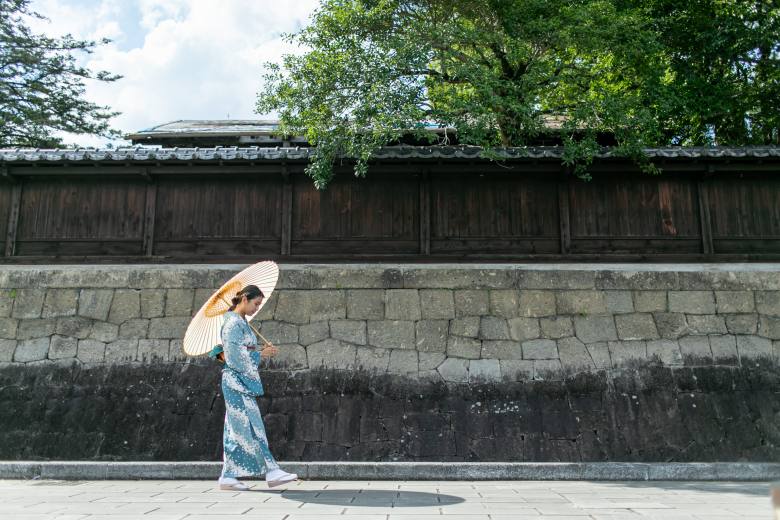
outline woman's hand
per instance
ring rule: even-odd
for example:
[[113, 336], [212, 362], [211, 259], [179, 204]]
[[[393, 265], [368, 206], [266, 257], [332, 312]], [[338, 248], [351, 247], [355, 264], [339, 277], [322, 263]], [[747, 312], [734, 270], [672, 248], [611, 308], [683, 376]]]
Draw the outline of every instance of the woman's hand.
[[263, 347], [261, 351], [261, 357], [266, 358], [271, 357], [277, 354], [278, 350], [272, 343], [266, 342]]

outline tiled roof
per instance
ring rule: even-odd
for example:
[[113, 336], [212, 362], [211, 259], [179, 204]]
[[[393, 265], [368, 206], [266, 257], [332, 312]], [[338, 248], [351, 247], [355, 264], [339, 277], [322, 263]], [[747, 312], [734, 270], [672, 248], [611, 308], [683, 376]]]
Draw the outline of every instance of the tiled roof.
[[[307, 159], [316, 152], [316, 148], [302, 147], [226, 147], [204, 148], [166, 148], [133, 147], [112, 149], [0, 149], [0, 162], [88, 162], [169, 161], [205, 161], [218, 160], [225, 161], [300, 160]], [[780, 158], [780, 146], [760, 147], [679, 147], [647, 148], [645, 153], [654, 158]], [[479, 159], [484, 148], [472, 146], [388, 146], [380, 149], [373, 156], [378, 159]], [[506, 159], [562, 159], [563, 147], [515, 147], [494, 149], [498, 157]], [[612, 149], [604, 148], [596, 155], [600, 158], [616, 157]]]

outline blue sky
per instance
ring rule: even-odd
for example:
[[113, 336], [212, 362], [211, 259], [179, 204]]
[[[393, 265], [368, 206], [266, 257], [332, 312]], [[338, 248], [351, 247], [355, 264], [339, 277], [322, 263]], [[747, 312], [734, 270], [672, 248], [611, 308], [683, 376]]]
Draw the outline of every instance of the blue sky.
[[[123, 75], [123, 79], [111, 84], [89, 82], [85, 96], [90, 100], [123, 113], [114, 120], [114, 126], [125, 133], [180, 119], [252, 119], [274, 114], [254, 114], [255, 97], [261, 85], [264, 62], [279, 60], [280, 55], [301, 51], [281, 40], [281, 33], [294, 32], [302, 27], [318, 4], [316, 0], [33, 0], [31, 7], [50, 20], [30, 22], [35, 30], [54, 36], [69, 33], [84, 39], [111, 38], [113, 42], [80, 59], [93, 70], [104, 70]], [[65, 141], [83, 146], [104, 146], [107, 140], [86, 136], [68, 136]]]

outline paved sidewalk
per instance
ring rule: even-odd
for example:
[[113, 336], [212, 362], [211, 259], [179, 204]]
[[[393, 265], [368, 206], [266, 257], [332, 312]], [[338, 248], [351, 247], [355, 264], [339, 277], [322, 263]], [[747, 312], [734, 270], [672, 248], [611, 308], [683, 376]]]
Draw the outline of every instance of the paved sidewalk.
[[263, 481], [255, 481], [251, 492], [218, 491], [213, 481], [102, 481], [0, 480], [0, 520], [127, 520], [145, 518], [152, 520], [238, 520], [248, 518], [267, 520], [333, 520], [337, 519], [394, 520], [426, 519], [440, 516], [460, 520], [521, 520], [525, 518], [540, 520], [697, 519], [705, 520], [745, 519], [768, 520], [772, 518], [768, 484], [759, 482], [670, 482], [494, 481], [308, 481], [295, 483], [282, 490], [269, 490]]

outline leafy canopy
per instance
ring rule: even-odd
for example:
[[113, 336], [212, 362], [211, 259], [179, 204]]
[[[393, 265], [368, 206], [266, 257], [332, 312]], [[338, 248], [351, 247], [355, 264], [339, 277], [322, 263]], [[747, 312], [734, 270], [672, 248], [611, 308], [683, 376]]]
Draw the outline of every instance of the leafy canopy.
[[93, 72], [77, 64], [76, 52], [90, 53], [98, 43], [91, 41], [77, 40], [69, 35], [59, 38], [51, 38], [33, 33], [25, 22], [25, 17], [44, 18], [29, 9], [30, 0], [0, 0], [0, 146], [18, 146], [51, 147], [61, 143], [60, 139], [53, 137], [55, 131], [112, 136], [118, 135], [109, 127], [109, 120], [118, 113], [84, 100], [85, 80], [114, 81], [121, 77], [104, 71]]
[[[778, 95], [770, 100], [763, 94], [777, 90], [778, 10], [763, 5], [746, 8], [738, 0], [696, 0], [684, 3], [667, 0], [323, 0], [306, 28], [286, 38], [308, 49], [301, 55], [285, 55], [280, 64], [269, 64], [263, 90], [258, 94], [257, 112], [279, 112], [283, 132], [304, 134], [317, 148], [307, 171], [319, 189], [331, 180], [334, 162], [344, 156], [355, 158], [355, 174], [365, 175], [372, 152], [410, 132], [419, 139], [435, 140], [424, 124], [456, 128], [459, 143], [485, 147], [482, 155], [489, 157], [494, 146], [526, 146], [555, 120], [564, 145], [564, 160], [583, 176], [598, 147], [596, 137], [603, 132], [616, 136], [615, 152], [635, 159], [648, 171], [654, 170], [642, 153], [643, 147], [669, 143], [698, 144], [725, 135], [729, 144], [777, 140]], [[723, 24], [730, 24], [734, 37], [713, 37]], [[712, 103], [728, 95], [733, 101], [716, 110]], [[713, 67], [712, 57], [727, 50], [733, 51]], [[740, 64], [752, 72], [746, 76], [735, 70]], [[707, 20], [692, 26], [689, 22], [708, 16]], [[742, 120], [741, 134], [732, 130]], [[712, 81], [723, 85], [709, 91]], [[690, 30], [702, 32], [691, 38]]]

